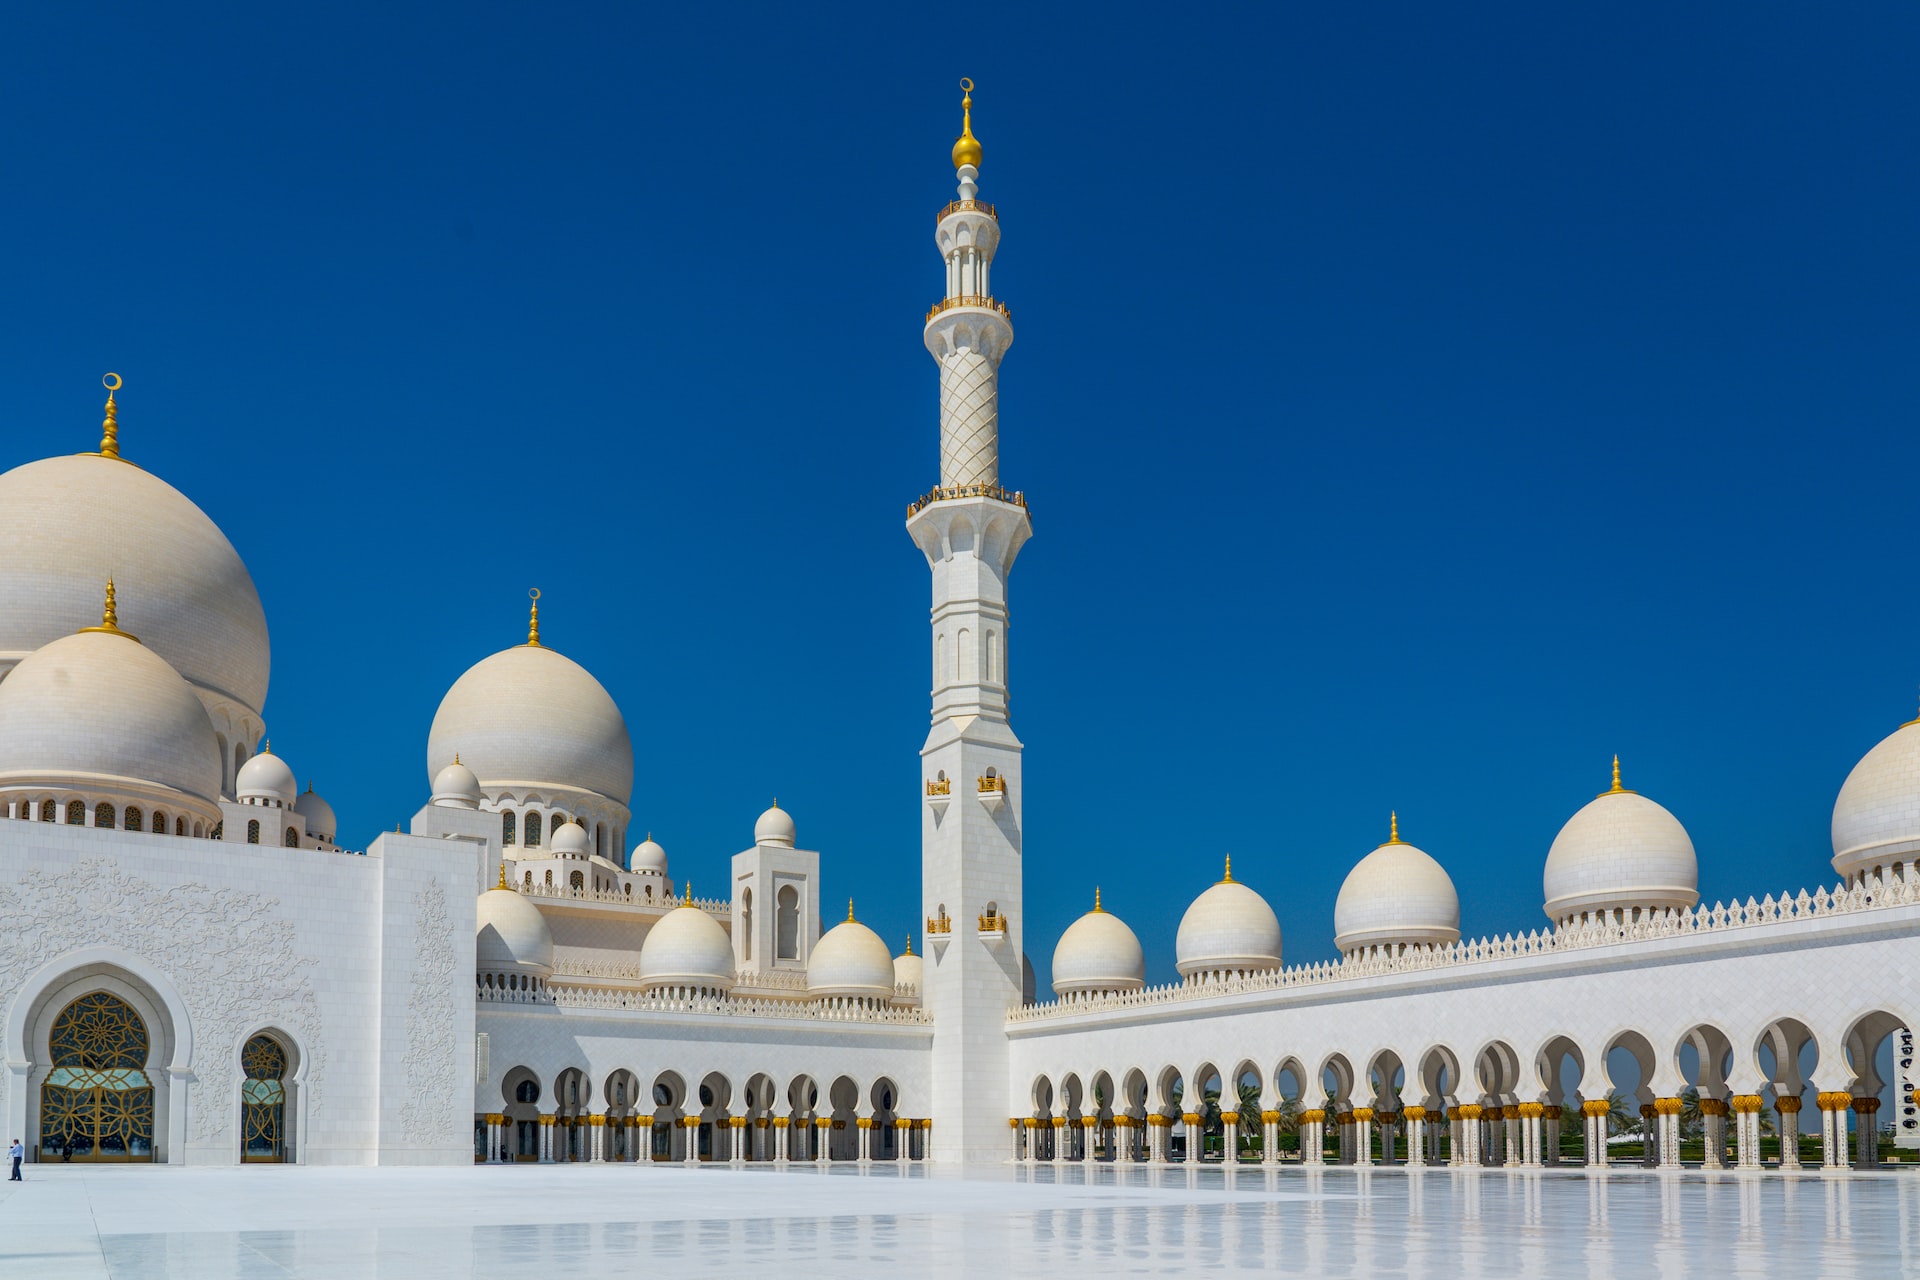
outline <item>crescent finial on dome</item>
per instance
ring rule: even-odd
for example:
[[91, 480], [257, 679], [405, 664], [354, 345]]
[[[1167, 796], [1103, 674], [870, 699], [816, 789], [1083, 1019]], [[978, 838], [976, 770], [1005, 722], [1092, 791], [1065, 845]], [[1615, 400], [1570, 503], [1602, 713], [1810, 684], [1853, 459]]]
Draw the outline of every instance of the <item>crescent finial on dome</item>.
[[101, 624], [99, 626], [82, 628], [80, 633], [99, 633], [119, 636], [139, 643], [138, 637], [121, 630], [118, 624], [115, 581], [110, 576], [106, 584]]
[[118, 374], [109, 372], [102, 378], [102, 384], [110, 391], [105, 407], [105, 415], [102, 425], [103, 434], [98, 452], [99, 456], [119, 461], [117, 410], [115, 393], [124, 383]]
[[956, 170], [970, 165], [977, 169], [980, 165], [983, 157], [983, 150], [980, 143], [971, 132], [970, 121], [971, 91], [973, 84], [969, 78], [963, 78], [960, 83], [963, 90], [963, 127], [962, 134], [953, 145], [951, 157]]
[[526, 647], [542, 647], [539, 632], [538, 600], [541, 595], [540, 590], [536, 587], [529, 589], [529, 597], [531, 602], [529, 629]]

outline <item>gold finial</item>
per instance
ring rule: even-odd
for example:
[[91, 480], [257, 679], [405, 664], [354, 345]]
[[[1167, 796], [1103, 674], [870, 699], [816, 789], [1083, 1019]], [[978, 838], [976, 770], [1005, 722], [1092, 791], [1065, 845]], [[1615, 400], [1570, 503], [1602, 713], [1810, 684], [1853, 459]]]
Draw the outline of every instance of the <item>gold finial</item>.
[[1622, 784], [1619, 757], [1616, 753], [1613, 758], [1611, 788], [1601, 795], [1628, 794], [1637, 794], [1631, 789], [1625, 788]]
[[1223, 878], [1219, 883], [1235, 883], [1231, 871], [1231, 854], [1225, 855], [1225, 862]]
[[504, 859], [500, 864], [500, 876], [498, 886], [499, 889], [504, 890], [508, 888], [506, 873], [506, 865]]
[[102, 621], [99, 626], [82, 628], [80, 633], [100, 633], [119, 636], [139, 643], [138, 637], [119, 629], [117, 615], [116, 590], [113, 578], [109, 577], [105, 591]]
[[456, 752], [453, 763], [456, 765], [461, 765], [460, 753]]
[[1399, 844], [1404, 843], [1398, 835], [1397, 824], [1397, 810], [1390, 812], [1390, 836], [1388, 844]]
[[691, 906], [693, 902], [690, 879], [684, 882], [684, 905]]
[[120, 375], [110, 372], [102, 378], [102, 384], [110, 392], [105, 407], [105, 415], [102, 425], [103, 434], [98, 452], [103, 457], [118, 460], [120, 456], [118, 446], [117, 404], [114, 393], [124, 385]]
[[979, 169], [983, 154], [981, 145], [971, 132], [970, 122], [971, 92], [974, 83], [967, 77], [959, 81], [963, 91], [963, 128], [961, 136], [955, 142], [952, 149], [952, 160], [956, 170], [969, 165]]
[[913, 936], [910, 932], [906, 937], [905, 955], [910, 956], [914, 955], [913, 946]]
[[850, 897], [848, 905], [847, 923], [855, 922], [854, 907], [853, 899]]
[[270, 740], [269, 738], [261, 743], [260, 754], [272, 755]]
[[539, 626], [538, 601], [541, 596], [541, 591], [537, 588], [529, 588], [529, 597], [532, 602], [530, 616], [529, 630], [526, 647], [542, 647], [539, 634]]

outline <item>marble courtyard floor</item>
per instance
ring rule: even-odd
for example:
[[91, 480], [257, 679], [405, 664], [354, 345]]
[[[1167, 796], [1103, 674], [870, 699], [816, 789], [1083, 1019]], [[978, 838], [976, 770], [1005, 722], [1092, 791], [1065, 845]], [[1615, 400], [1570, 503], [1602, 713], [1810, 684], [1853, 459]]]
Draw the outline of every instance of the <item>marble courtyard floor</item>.
[[545, 1280], [607, 1276], [917, 1277], [926, 1275], [1015, 1277], [1225, 1275], [1469, 1277], [1750, 1276], [1888, 1277], [1920, 1274], [1920, 1169], [1837, 1176], [1543, 1172], [1354, 1170], [1021, 1169], [991, 1166], [936, 1172], [923, 1168], [743, 1169], [580, 1165], [414, 1169], [241, 1168], [180, 1169], [28, 1165], [26, 1183], [0, 1183], [0, 1275], [76, 1278], [374, 1277]]

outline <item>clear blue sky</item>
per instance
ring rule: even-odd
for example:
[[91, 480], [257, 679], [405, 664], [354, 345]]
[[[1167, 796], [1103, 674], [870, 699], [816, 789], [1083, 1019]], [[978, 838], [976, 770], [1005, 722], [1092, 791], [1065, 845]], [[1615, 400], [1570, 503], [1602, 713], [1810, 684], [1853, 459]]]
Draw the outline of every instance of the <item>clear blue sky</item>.
[[307, 7], [15, 6], [0, 23], [0, 467], [94, 444], [103, 370], [124, 374], [123, 448], [206, 507], [252, 566], [272, 624], [274, 746], [331, 798], [360, 846], [424, 801], [424, 737], [440, 694], [468, 664], [523, 637], [526, 588], [540, 585], [548, 640], [598, 674], [625, 710], [636, 744], [635, 830], [657, 832], [677, 874], [713, 888], [773, 794], [824, 856], [825, 888], [894, 940], [918, 926], [918, 759], [927, 708], [926, 570], [902, 528], [905, 503], [936, 480], [937, 382], [919, 327], [941, 284], [932, 215], [951, 195], [959, 76], [975, 78], [984, 193], [1004, 214], [995, 283], [1018, 325], [1002, 386], [1003, 477], [1030, 495], [1037, 530], [1015, 574], [1011, 669], [1026, 762], [1027, 942], [1039, 969], [1098, 881], [1167, 980], [1177, 918], [1227, 854], [1281, 914], [1291, 960], [1330, 956], [1332, 900], [1348, 867], [1386, 835], [1388, 811], [1453, 873], [1471, 934], [1541, 927], [1541, 862], [1560, 823], [1606, 784], [1609, 757], [1690, 827], [1710, 900], [1828, 879], [1830, 804], [1851, 763], [1913, 712], [1920, 664], [1920, 593], [1914, 590], [1920, 256], [1914, 6], [1267, 6], [1203, 17], [1167, 9], [999, 10], [385, 5]]

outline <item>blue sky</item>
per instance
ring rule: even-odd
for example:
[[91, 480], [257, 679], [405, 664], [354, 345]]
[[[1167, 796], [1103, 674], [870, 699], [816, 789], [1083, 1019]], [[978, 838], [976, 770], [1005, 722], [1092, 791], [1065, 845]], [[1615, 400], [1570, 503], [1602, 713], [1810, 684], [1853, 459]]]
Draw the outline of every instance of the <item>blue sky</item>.
[[654, 830], [680, 875], [712, 886], [776, 793], [824, 859], [825, 889], [895, 941], [918, 924], [917, 796], [927, 690], [925, 566], [902, 530], [905, 503], [936, 480], [937, 382], [919, 327], [941, 284], [931, 219], [951, 194], [959, 76], [974, 77], [984, 193], [1004, 215], [995, 281], [1019, 335], [1002, 371], [1003, 477], [1029, 494], [1037, 530], [1015, 573], [1010, 668], [1026, 761], [1027, 940], [1044, 984], [1053, 941], [1101, 885], [1167, 980], [1178, 915], [1232, 853], [1236, 874], [1275, 903], [1293, 961], [1331, 955], [1331, 905], [1345, 871], [1386, 835], [1388, 811], [1453, 873], [1470, 934], [1541, 927], [1540, 867], [1558, 825], [1607, 783], [1608, 758], [1691, 829], [1710, 900], [1826, 880], [1831, 801], [1852, 762], [1913, 712], [1920, 671], [1920, 594], [1912, 589], [1920, 275], [1913, 7], [1518, 6], [1269, 6], [1176, 18], [1171, 10], [560, 6], [16, 9], [0, 30], [0, 467], [94, 443], [103, 370], [123, 373], [123, 448], [196, 499], [228, 532], [255, 573], [273, 631], [272, 739], [362, 844], [424, 801], [424, 738], [440, 694], [468, 664], [523, 637], [526, 588], [542, 587], [545, 636], [609, 686], [636, 739], [635, 831]]

